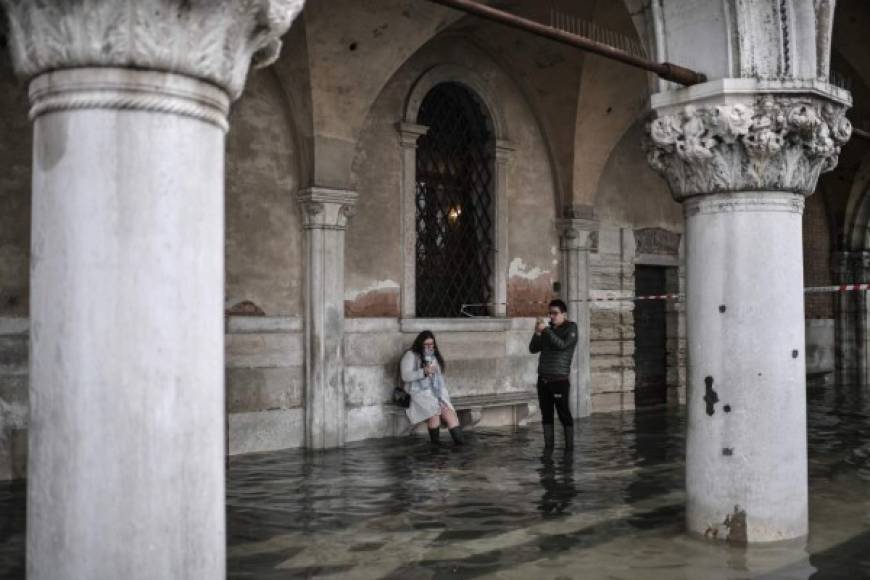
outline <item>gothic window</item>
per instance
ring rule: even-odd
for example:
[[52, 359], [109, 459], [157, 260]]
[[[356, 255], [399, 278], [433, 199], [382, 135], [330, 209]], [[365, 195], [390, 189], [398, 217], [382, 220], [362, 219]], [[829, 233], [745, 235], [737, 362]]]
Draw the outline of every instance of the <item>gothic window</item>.
[[447, 82], [435, 86], [425, 97], [420, 107], [417, 122], [429, 128], [427, 133], [418, 140], [416, 160], [416, 291], [416, 316], [421, 317], [460, 317], [463, 305], [470, 305], [465, 311], [476, 315], [487, 314], [493, 295], [493, 232], [492, 191], [494, 152], [494, 142], [488, 118], [480, 102], [472, 92], [458, 83]]

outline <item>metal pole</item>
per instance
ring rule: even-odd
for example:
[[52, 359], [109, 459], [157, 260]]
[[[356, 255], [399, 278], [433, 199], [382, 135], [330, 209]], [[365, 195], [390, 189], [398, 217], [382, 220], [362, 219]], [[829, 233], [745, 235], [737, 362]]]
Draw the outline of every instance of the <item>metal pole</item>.
[[706, 75], [671, 63], [657, 63], [631, 54], [627, 52], [599, 42], [524, 18], [469, 0], [429, 0], [429, 1], [512, 27], [529, 32], [614, 60], [655, 73], [663, 79], [687, 86], [706, 82]]

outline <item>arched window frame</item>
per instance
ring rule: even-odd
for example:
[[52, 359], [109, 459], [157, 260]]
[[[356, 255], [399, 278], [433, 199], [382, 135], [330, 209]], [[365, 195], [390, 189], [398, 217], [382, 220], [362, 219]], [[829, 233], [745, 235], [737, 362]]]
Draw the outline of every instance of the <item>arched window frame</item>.
[[495, 144], [492, 190], [493, 237], [494, 251], [493, 262], [492, 297], [493, 305], [488, 309], [489, 317], [505, 318], [506, 314], [507, 276], [509, 264], [508, 247], [508, 221], [507, 178], [513, 151], [507, 134], [505, 117], [495, 98], [495, 93], [487, 83], [473, 71], [457, 65], [439, 65], [428, 70], [415, 83], [407, 98], [402, 120], [398, 125], [402, 155], [401, 208], [403, 272], [402, 280], [401, 315], [403, 319], [416, 319], [416, 155], [418, 139], [426, 133], [429, 128], [416, 123], [423, 100], [436, 85], [449, 82], [460, 84], [469, 90], [482, 102], [491, 123]]

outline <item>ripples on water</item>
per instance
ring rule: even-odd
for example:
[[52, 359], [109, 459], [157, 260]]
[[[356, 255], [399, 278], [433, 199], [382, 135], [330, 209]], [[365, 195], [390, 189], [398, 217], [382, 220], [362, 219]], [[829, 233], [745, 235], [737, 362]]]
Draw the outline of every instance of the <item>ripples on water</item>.
[[[466, 448], [452, 448], [444, 432], [444, 447], [434, 450], [420, 437], [363, 442], [330, 452], [289, 451], [238, 457], [231, 461], [227, 482], [228, 577], [234, 579], [311, 578], [516, 578], [707, 579], [757, 578], [774, 579], [870, 579], [870, 396], [853, 387], [809, 390], [810, 503], [811, 535], [805, 544], [742, 548], [690, 538], [684, 531], [684, 415], [675, 410], [599, 415], [577, 422], [577, 446], [572, 454], [542, 454], [539, 425], [526, 429], [492, 429], [471, 434]], [[0, 578], [23, 577], [24, 485], [0, 484]]]

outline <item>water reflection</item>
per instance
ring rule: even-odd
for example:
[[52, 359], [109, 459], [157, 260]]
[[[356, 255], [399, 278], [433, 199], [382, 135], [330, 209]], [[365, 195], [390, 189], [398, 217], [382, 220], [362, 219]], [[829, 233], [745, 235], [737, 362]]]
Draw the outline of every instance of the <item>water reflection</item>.
[[554, 459], [555, 450], [550, 449], [543, 452], [541, 456], [541, 466], [538, 470], [541, 487], [543, 491], [538, 507], [539, 511], [545, 516], [558, 516], [568, 511], [573, 500], [578, 494], [574, 481], [574, 455], [569, 451], [560, 451], [558, 459]]
[[[409, 438], [365, 442], [340, 450], [318, 453], [289, 451], [233, 458], [227, 475], [228, 578], [484, 578], [735, 579], [870, 579], [870, 416], [863, 388], [843, 387], [810, 390], [808, 419], [811, 536], [805, 541], [775, 546], [736, 547], [697, 539], [684, 534], [684, 414], [674, 410], [598, 415], [577, 422], [576, 450], [544, 453], [539, 429], [492, 429], [471, 434], [465, 448], [431, 448], [425, 440]], [[22, 578], [24, 573], [24, 486], [5, 484], [0, 485], [0, 578]]]

